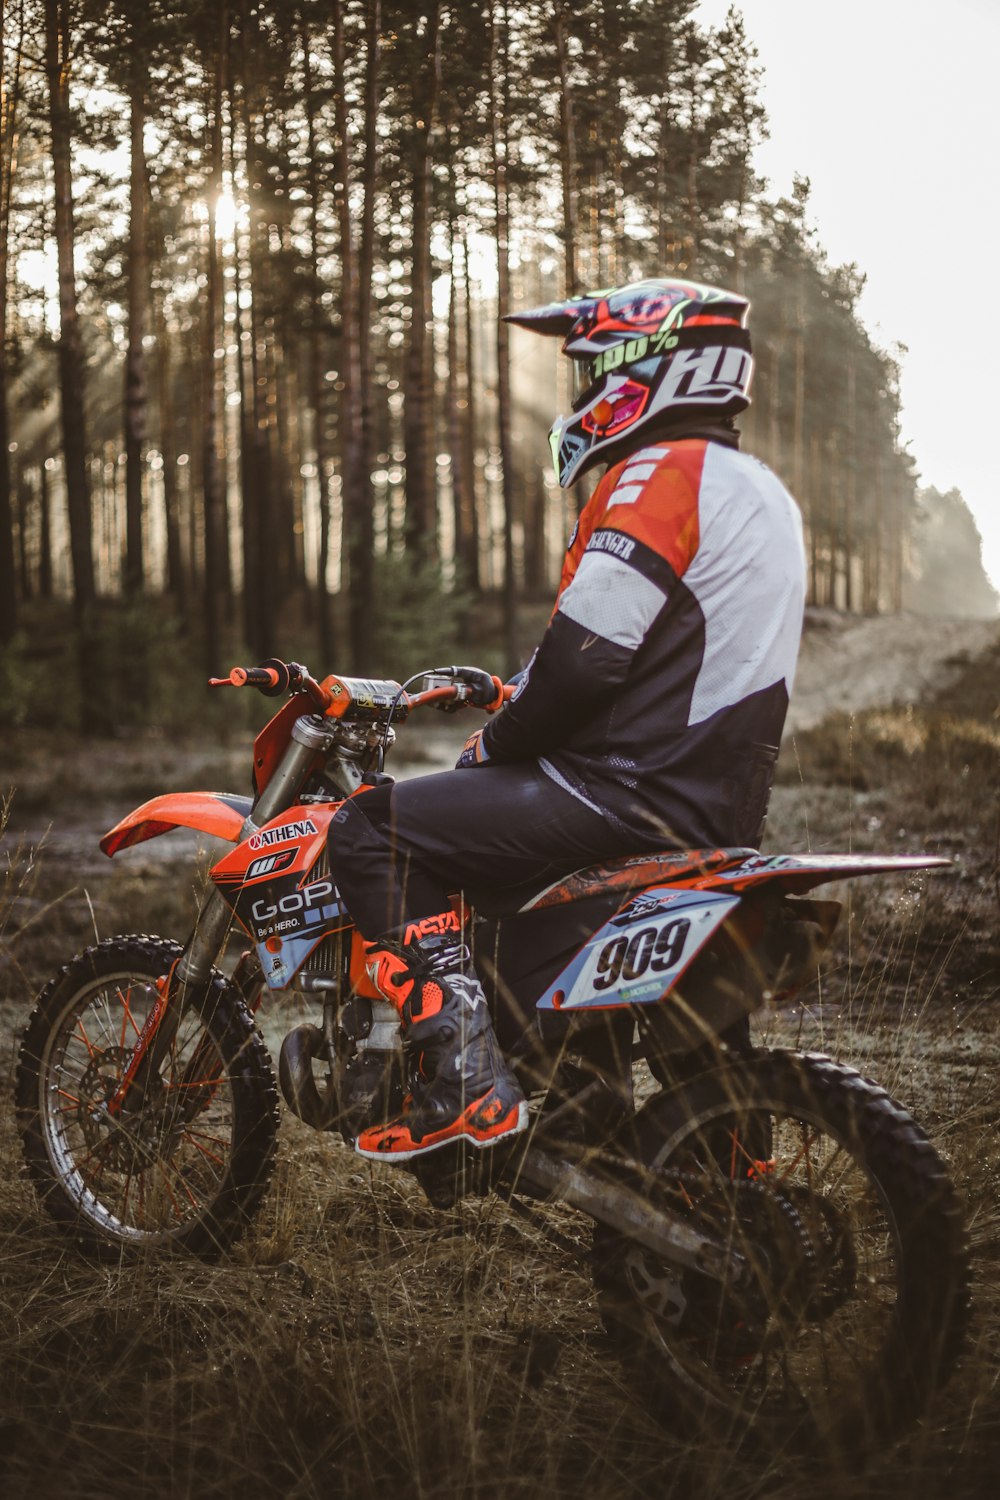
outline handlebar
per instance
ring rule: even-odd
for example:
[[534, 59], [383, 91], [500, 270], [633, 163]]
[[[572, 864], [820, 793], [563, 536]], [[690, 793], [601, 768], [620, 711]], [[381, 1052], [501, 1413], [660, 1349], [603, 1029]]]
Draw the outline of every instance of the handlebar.
[[[350, 691], [352, 687], [365, 689], [365, 707], [370, 711], [388, 698], [392, 700], [389, 711], [391, 719], [405, 718], [415, 708], [433, 704], [449, 712], [463, 705], [479, 707], [490, 713], [497, 711], [514, 692], [514, 684], [503, 684], [499, 678], [477, 667], [453, 666], [435, 669], [420, 675], [430, 679], [430, 685], [419, 693], [409, 694], [395, 683], [330, 677], [322, 684], [315, 681], [303, 665], [270, 658], [255, 667], [233, 666], [226, 677], [209, 679], [209, 687], [254, 687], [265, 696], [276, 697], [290, 690], [307, 693], [319, 709], [340, 718], [359, 695]], [[380, 717], [377, 710], [370, 717]], [[442, 676], [452, 681], [441, 682]]]

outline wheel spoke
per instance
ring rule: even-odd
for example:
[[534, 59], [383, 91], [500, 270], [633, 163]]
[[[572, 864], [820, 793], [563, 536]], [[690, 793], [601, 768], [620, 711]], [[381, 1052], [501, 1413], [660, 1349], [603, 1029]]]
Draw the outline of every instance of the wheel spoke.
[[82, 1017], [77, 1022], [78, 1030], [86, 1048], [89, 1057], [93, 1059], [96, 1054], [95, 1049], [90, 1041], [83, 1023]]
[[198, 1136], [203, 1140], [207, 1140], [224, 1148], [228, 1148], [230, 1144], [229, 1141], [204, 1131], [196, 1130], [193, 1126], [189, 1125], [185, 1127], [185, 1133], [192, 1135]]
[[126, 1042], [127, 1028], [130, 1023], [137, 1038], [141, 1035], [141, 1029], [136, 1023], [132, 1014], [129, 998], [131, 987], [126, 990], [118, 989], [117, 993], [122, 1006], [123, 1013], [119, 1045], [123, 1050]]
[[194, 1148], [200, 1152], [207, 1158], [223, 1167], [225, 1166], [224, 1160], [212, 1152], [198, 1141], [193, 1138], [193, 1134], [189, 1131], [183, 1132], [184, 1137]]

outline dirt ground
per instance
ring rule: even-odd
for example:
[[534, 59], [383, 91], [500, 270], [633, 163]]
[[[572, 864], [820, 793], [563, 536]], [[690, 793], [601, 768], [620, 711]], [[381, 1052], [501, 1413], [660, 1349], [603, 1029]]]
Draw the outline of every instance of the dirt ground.
[[905, 613], [874, 618], [842, 615], [830, 610], [812, 609], [808, 615], [785, 735], [814, 726], [836, 711], [857, 713], [870, 707], [917, 703], [941, 687], [968, 661], [996, 642], [998, 626], [994, 621], [945, 619]]
[[[243, 1245], [218, 1266], [162, 1264], [97, 1268], [81, 1259], [46, 1220], [19, 1175], [9, 1096], [17, 1039], [38, 984], [85, 943], [120, 930], [186, 935], [212, 853], [210, 842], [179, 831], [106, 861], [97, 848], [98, 835], [145, 797], [176, 787], [246, 790], [247, 746], [178, 744], [155, 736], [82, 745], [24, 734], [0, 736], [0, 785], [15, 789], [0, 857], [0, 1110], [0, 1481], [4, 1499], [91, 1496], [381, 1496], [398, 1491], [435, 1500], [500, 1496], [779, 1496], [971, 1500], [993, 1492], [1000, 1455], [1000, 1089], [998, 897], [994, 819], [998, 734], [986, 706], [972, 730], [954, 731], [942, 784], [914, 780], [915, 751], [935, 743], [918, 710], [933, 701], [951, 726], [971, 682], [1000, 705], [996, 625], [904, 619], [849, 622], [819, 614], [810, 619], [769, 826], [768, 850], [865, 849], [945, 853], [957, 860], [947, 875], [864, 882], [830, 891], [846, 904], [838, 938], [818, 983], [755, 1028], [758, 1040], [825, 1051], [880, 1081], [924, 1123], [967, 1197], [977, 1285], [970, 1347], [954, 1382], [920, 1429], [857, 1476], [818, 1474], [689, 1448], [649, 1421], [603, 1341], [587, 1269], [491, 1199], [433, 1212], [410, 1177], [368, 1166], [284, 1112], [278, 1168], [266, 1209]], [[449, 765], [469, 726], [431, 716], [401, 733], [395, 773], [409, 775]], [[301, 1008], [279, 1000], [263, 1025], [273, 1051]], [[584, 1247], [587, 1229], [572, 1213], [553, 1209], [551, 1224]], [[883, 769], [888, 752], [911, 757], [898, 781]]]

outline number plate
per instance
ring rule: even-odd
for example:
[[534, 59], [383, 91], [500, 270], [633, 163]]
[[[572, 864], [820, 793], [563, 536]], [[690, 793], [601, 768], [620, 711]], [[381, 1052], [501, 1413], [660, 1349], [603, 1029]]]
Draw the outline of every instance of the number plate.
[[569, 1010], [651, 1003], [661, 1000], [732, 909], [739, 905], [739, 898], [722, 894], [684, 891], [663, 887], [642, 891], [600, 929], [538, 1001], [539, 1009]]

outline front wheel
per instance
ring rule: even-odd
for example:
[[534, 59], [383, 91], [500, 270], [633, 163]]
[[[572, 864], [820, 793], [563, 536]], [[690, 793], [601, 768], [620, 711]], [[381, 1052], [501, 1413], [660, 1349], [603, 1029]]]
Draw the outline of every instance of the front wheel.
[[107, 940], [75, 957], [44, 989], [29, 1020], [21, 1045], [16, 1086], [17, 1117], [27, 1168], [40, 1199], [54, 1219], [94, 1253], [116, 1254], [141, 1247], [173, 1248], [204, 1256], [215, 1255], [238, 1237], [267, 1187], [275, 1148], [278, 1112], [274, 1080], [265, 1046], [237, 990], [217, 972], [199, 994], [188, 997], [166, 1057], [137, 1100], [115, 1113], [107, 1109], [130, 1061], [137, 1038], [158, 999], [157, 981], [166, 976], [182, 951], [176, 943], [153, 937], [123, 936]]
[[669, 1265], [619, 1233], [599, 1226], [595, 1239], [595, 1279], [604, 1323], [622, 1351], [637, 1393], [665, 1420], [705, 1424], [728, 1445], [765, 1444], [771, 1457], [804, 1449], [852, 1460], [917, 1418], [949, 1375], [962, 1344], [968, 1303], [968, 1249], [960, 1203], [941, 1160], [914, 1120], [879, 1087], [824, 1057], [764, 1052], [707, 1073], [671, 1093], [658, 1094], [637, 1114], [633, 1141], [637, 1187], [713, 1236], [740, 1268], [728, 1282]]

